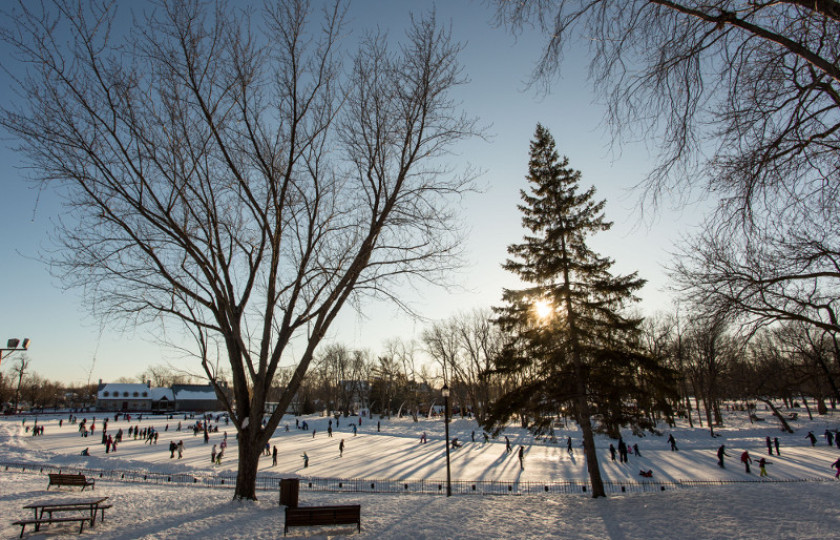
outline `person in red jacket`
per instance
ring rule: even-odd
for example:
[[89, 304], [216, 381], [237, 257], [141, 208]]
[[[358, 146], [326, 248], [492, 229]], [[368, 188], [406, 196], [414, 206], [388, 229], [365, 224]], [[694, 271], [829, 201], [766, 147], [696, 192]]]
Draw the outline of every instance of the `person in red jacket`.
[[745, 468], [745, 472], [749, 474], [751, 472], [750, 469], [750, 463], [752, 463], [752, 460], [748, 453], [749, 452], [745, 450], [741, 455], [741, 460], [743, 464], [744, 462]]

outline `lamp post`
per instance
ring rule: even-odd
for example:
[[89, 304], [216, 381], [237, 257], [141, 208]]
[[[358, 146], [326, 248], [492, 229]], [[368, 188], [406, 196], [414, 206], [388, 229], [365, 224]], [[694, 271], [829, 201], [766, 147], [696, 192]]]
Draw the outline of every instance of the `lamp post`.
[[7, 346], [4, 348], [0, 348], [0, 363], [2, 360], [4, 352], [8, 352], [23, 351], [27, 350], [31, 341], [27, 338], [21, 340], [17, 338], [11, 338], [7, 340]]
[[449, 427], [449, 419], [450, 415], [449, 402], [449, 398], [450, 392], [448, 387], [445, 383], [442, 389], [442, 395], [444, 399], [445, 427], [445, 437], [446, 461], [447, 497], [451, 496], [451, 485], [450, 462], [450, 450]]

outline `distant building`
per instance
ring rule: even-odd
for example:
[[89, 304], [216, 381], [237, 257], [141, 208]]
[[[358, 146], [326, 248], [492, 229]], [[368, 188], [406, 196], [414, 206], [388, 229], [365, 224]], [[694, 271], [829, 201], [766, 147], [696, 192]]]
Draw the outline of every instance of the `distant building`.
[[193, 411], [197, 412], [216, 411], [220, 410], [222, 406], [217, 397], [213, 386], [209, 384], [205, 385], [177, 384], [172, 386], [172, 391], [174, 395], [175, 405], [177, 411]]
[[152, 392], [150, 387], [150, 383], [141, 384], [129, 383], [111, 383], [103, 384], [100, 379], [97, 393], [96, 406], [97, 410], [104, 411], [150, 411], [152, 408]]
[[171, 388], [151, 388], [151, 410], [155, 412], [171, 412], [176, 410], [176, 404], [173, 392]]
[[218, 399], [212, 385], [178, 384], [174, 385], [170, 388], [151, 388], [151, 382], [142, 384], [124, 383], [104, 383], [100, 380], [97, 393], [96, 406], [97, 411], [128, 412], [181, 412], [185, 411], [196, 412], [217, 411], [222, 409], [222, 404]]

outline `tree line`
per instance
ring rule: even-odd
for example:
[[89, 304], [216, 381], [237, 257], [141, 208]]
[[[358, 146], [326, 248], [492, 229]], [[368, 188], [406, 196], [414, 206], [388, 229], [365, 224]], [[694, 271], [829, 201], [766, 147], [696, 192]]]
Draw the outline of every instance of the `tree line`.
[[[646, 410], [652, 427], [682, 422], [713, 431], [724, 423], [723, 403], [737, 401], [762, 408], [768, 398], [791, 409], [798, 402], [808, 415], [819, 415], [837, 407], [840, 358], [834, 336], [794, 322], [745, 336], [735, 324], [723, 322], [709, 323], [692, 318], [686, 310], [649, 316], [642, 325], [641, 345], [646, 354], [675, 371], [675, 392], [665, 407]], [[521, 375], [503, 372], [505, 337], [487, 309], [458, 315], [428, 325], [419, 341], [393, 339], [378, 353], [333, 342], [320, 351], [288, 412], [295, 414], [310, 414], [327, 410], [344, 414], [356, 414], [360, 404], [376, 415], [418, 417], [428, 413], [433, 404], [441, 405], [440, 389], [445, 375], [457, 414], [472, 414], [480, 424], [487, 425], [497, 401], [518, 385]], [[10, 360], [0, 373], [0, 402], [11, 408], [17, 401], [28, 408], [80, 408], [94, 406], [97, 384], [64, 384], [41, 376], [25, 355]], [[131, 383], [151, 382], [153, 387], [169, 387], [175, 384], [201, 384], [201, 379], [164, 365], [155, 365], [134, 376], [124, 376], [108, 382]], [[572, 419], [560, 406], [551, 413], [556, 423], [545, 425], [540, 434], [550, 435], [552, 425], [560, 425]], [[525, 407], [513, 416], [521, 426], [539, 428]], [[272, 392], [280, 393], [291, 370], [282, 368]], [[615, 437], [616, 430], [606, 425], [601, 430]], [[816, 402], [816, 410], [810, 410], [806, 396]], [[353, 401], [358, 396], [364, 396], [364, 402]]]

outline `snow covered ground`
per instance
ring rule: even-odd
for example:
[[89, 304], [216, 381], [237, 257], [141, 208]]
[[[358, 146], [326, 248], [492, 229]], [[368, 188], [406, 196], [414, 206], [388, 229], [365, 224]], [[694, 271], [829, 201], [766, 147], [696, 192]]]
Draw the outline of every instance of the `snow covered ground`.
[[[597, 438], [603, 474], [608, 481], [637, 483], [639, 469], [652, 469], [654, 482], [717, 480], [733, 483], [720, 486], [672, 488], [662, 492], [632, 493], [594, 500], [584, 495], [541, 494], [509, 496], [347, 493], [300, 491], [301, 505], [362, 504], [362, 533], [349, 526], [293, 528], [289, 536], [388, 538], [670, 538], [840, 538], [840, 510], [836, 503], [840, 488], [830, 466], [840, 455], [840, 449], [827, 446], [822, 433], [840, 427], [840, 414], [834, 413], [808, 421], [803, 409], [794, 434], [783, 434], [768, 413], [759, 413], [766, 421], [750, 424], [744, 412], [728, 413], [719, 437], [712, 439], [707, 430], [682, 424], [660, 436], [636, 437], [625, 433], [626, 442], [639, 445], [642, 457], [631, 456], [628, 464], [609, 461], [609, 438]], [[205, 479], [235, 473], [236, 445], [233, 428], [222, 421], [207, 445], [186, 426], [195, 420], [146, 416], [140, 421], [109, 420], [108, 433], [134, 426], [155, 427], [160, 434], [157, 446], [127, 439], [110, 455], [100, 443], [103, 416], [99, 413], [93, 437], [81, 438], [76, 426], [67, 424], [68, 415], [40, 415], [37, 423], [44, 426], [44, 436], [30, 436], [34, 417], [0, 419], [0, 464], [19, 463], [89, 469], [191, 474]], [[294, 417], [286, 418], [270, 443], [278, 448], [278, 466], [272, 466], [270, 457], [263, 458], [259, 474], [273, 477], [386, 479], [444, 481], [445, 472], [442, 419], [375, 419], [342, 418], [331, 439], [327, 434], [327, 418], [300, 417], [309, 423], [309, 431], [296, 430]], [[98, 478], [95, 493], [109, 496], [114, 506], [104, 522], [83, 535], [114, 539], [271, 538], [282, 536], [283, 514], [275, 491], [260, 491], [258, 502], [234, 502], [228, 488], [127, 483]], [[557, 442], [536, 439], [521, 428], [509, 427], [501, 437], [486, 443], [473, 420], [456, 418], [451, 425], [451, 435], [466, 444], [452, 453], [452, 480], [544, 483], [587, 480], [577, 429], [557, 430]], [[23, 505], [55, 493], [46, 491], [47, 478], [35, 469], [20, 472], [20, 467], [0, 465], [0, 536], [15, 539], [21, 530], [10, 522], [30, 515]], [[770, 458], [769, 480], [759, 480], [757, 465], [749, 475], [737, 459], [745, 449], [756, 459], [766, 454], [765, 437], [779, 437], [781, 455]], [[76, 527], [52, 525], [36, 534], [28, 528], [25, 538], [78, 537]], [[221, 466], [210, 465], [210, 448], [221, 441], [227, 430], [229, 445]], [[169, 441], [184, 441], [184, 459], [169, 459]], [[717, 468], [715, 452], [722, 443], [728, 448], [727, 469]], [[520, 444], [525, 447], [525, 470], [521, 470], [515, 453]], [[671, 452], [665, 438], [673, 432], [680, 451]], [[569, 456], [564, 443], [568, 435], [574, 440], [575, 454]], [[805, 437], [810, 430], [820, 438], [815, 448]], [[304, 470], [301, 453], [310, 455], [310, 467]], [[504, 436], [510, 439], [514, 452], [506, 454]], [[338, 444], [345, 440], [344, 457], [339, 457]], [[79, 456], [83, 448], [90, 448], [91, 457]], [[775, 481], [815, 479], [815, 481], [782, 483]], [[349, 422], [355, 421], [358, 434], [354, 437]], [[430, 442], [418, 443], [424, 431]], [[88, 413], [88, 426], [95, 413]]]

